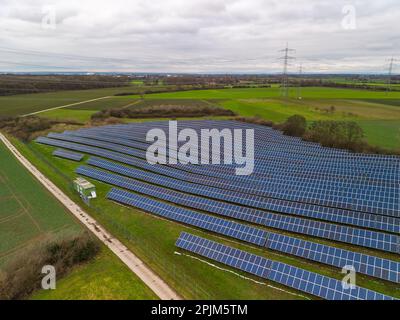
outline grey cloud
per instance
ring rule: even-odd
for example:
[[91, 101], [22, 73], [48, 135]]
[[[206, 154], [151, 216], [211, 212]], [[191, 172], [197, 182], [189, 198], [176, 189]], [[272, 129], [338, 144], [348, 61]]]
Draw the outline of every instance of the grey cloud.
[[[303, 61], [309, 72], [338, 72], [352, 70], [359, 72], [381, 68], [387, 57], [400, 52], [399, 37], [395, 34], [400, 14], [400, 3], [396, 0], [345, 0], [230, 0], [77, 0], [26, 0], [18, 1], [0, 0], [0, 41], [3, 46], [18, 49], [81, 55], [89, 57], [107, 57], [124, 59], [129, 62], [114, 62], [110, 64], [100, 64], [48, 56], [40, 58], [22, 54], [10, 55], [0, 50], [1, 60], [47, 66], [57, 65], [73, 70], [87, 67], [88, 71], [154, 71], [177, 72], [279, 72], [279, 52], [287, 43], [297, 49], [296, 55], [299, 61]], [[55, 31], [41, 29], [42, 9], [44, 5], [52, 5], [56, 8], [57, 22]], [[342, 8], [350, 2], [356, 7], [357, 30], [344, 30], [341, 25], [343, 17]], [[7, 66], [3, 62], [1, 69], [22, 69], [11, 63]]]

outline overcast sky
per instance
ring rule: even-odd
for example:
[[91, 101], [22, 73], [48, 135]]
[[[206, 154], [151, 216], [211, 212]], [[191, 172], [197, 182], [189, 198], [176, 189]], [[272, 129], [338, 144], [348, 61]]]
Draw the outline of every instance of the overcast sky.
[[290, 71], [295, 72], [303, 64], [305, 72], [382, 72], [388, 68], [388, 59], [393, 55], [400, 59], [400, 0], [394, 0], [157, 0], [8, 0], [0, 0], [0, 71], [121, 71], [144, 72], [232, 72], [271, 73], [280, 72], [282, 68], [279, 51], [288, 44], [297, 51], [290, 54], [297, 58], [291, 62]]

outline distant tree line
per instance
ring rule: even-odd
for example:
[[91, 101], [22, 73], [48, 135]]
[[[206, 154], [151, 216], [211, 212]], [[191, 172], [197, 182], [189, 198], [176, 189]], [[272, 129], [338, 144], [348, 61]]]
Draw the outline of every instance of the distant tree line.
[[132, 119], [147, 118], [165, 118], [192, 117], [219, 116], [236, 116], [233, 111], [214, 106], [199, 106], [195, 105], [191, 106], [163, 105], [156, 105], [154, 106], [147, 106], [134, 108], [102, 110], [92, 115], [92, 120], [103, 120], [109, 118], [128, 118]]
[[0, 96], [20, 94], [26, 94], [57, 91], [72, 90], [83, 90], [90, 89], [107, 88], [128, 86], [130, 79], [127, 77], [96, 75], [81, 76], [75, 75], [13, 75], [0, 75]]
[[[353, 89], [360, 90], [381, 91], [387, 91], [387, 86], [383, 85], [373, 85], [366, 83], [340, 83], [331, 81], [315, 80], [301, 80], [300, 82], [300, 86], [303, 87], [323, 87], [336, 88]], [[299, 86], [299, 82], [292, 81], [294, 82], [290, 84], [291, 87], [295, 87]], [[396, 87], [392, 87], [393, 92], [398, 90]]]

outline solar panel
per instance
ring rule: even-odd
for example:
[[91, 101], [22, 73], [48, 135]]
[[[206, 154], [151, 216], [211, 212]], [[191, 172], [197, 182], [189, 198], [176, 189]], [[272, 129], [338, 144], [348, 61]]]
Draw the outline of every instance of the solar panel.
[[238, 196], [237, 194], [216, 188], [204, 187], [188, 182], [181, 181], [171, 178], [158, 175], [148, 172], [144, 172], [108, 161], [97, 158], [90, 158], [88, 163], [95, 166], [130, 177], [185, 192], [238, 204], [273, 211], [280, 212], [292, 215], [297, 215], [346, 224], [396, 233], [400, 233], [400, 219], [380, 216], [375, 216], [367, 214], [330, 208], [326, 208], [304, 204], [272, 199], [258, 199], [254, 197], [249, 198], [244, 195]]
[[267, 233], [262, 230], [242, 224], [196, 212], [153, 200], [149, 198], [134, 194], [118, 189], [112, 189], [107, 195], [108, 199], [132, 206], [151, 213], [179, 222], [187, 224], [227, 236], [247, 242], [261, 246], [265, 244]]
[[[371, 276], [398, 283], [399, 281], [400, 264], [396, 262], [362, 254], [357, 254], [354, 252], [298, 239], [291, 237], [272, 233], [268, 233], [268, 239], [265, 246], [270, 249], [298, 256], [306, 259], [323, 263], [341, 268], [347, 265], [353, 265], [357, 272], [363, 273]], [[192, 196], [180, 193], [170, 190], [127, 179], [101, 171], [82, 167], [76, 172], [107, 183], [110, 183], [143, 194], [156, 198], [189, 207], [259, 224], [266, 226], [271, 226], [266, 222], [274, 220], [272, 217], [268, 218], [266, 213], [254, 213], [248, 212], [247, 214], [236, 212], [235, 207], [229, 204]], [[287, 224], [286, 228], [281, 222], [277, 228], [290, 231], [297, 231], [292, 224]], [[279, 220], [270, 225], [278, 225]]]
[[[274, 178], [275, 174], [281, 176], [282, 172], [278, 172], [274, 171], [271, 171], [274, 175], [270, 175], [268, 181], [263, 181], [267, 185], [271, 180], [275, 184], [281, 184], [279, 185], [288, 184], [294, 182], [300, 183], [304, 182], [308, 184], [315, 184], [325, 186], [331, 190], [338, 188], [342, 189], [345, 188], [349, 188], [353, 190], [357, 190], [368, 192], [370, 188], [365, 189], [365, 183], [362, 184], [358, 183], [356, 184], [352, 181], [340, 181], [340, 177], [335, 177], [335, 179], [331, 180], [325, 175], [322, 179], [318, 179], [317, 182], [310, 181], [309, 179], [301, 178], [288, 174], [286, 179]], [[90, 131], [85, 132], [78, 131], [67, 133], [74, 136], [91, 138], [98, 140], [111, 142], [140, 149], [146, 150], [149, 144], [126, 139], [126, 135], [111, 134], [107, 131], [92, 132]], [[209, 170], [205, 167], [197, 166], [180, 166], [179, 169], [208, 174], [212, 174], [217, 177], [217, 176], [221, 177], [221, 174]], [[224, 178], [230, 178], [241, 181], [261, 181], [257, 178], [249, 177], [243, 177], [232, 175], [232, 170], [225, 171], [221, 169], [221, 166], [218, 166], [218, 171], [228, 172], [230, 176]], [[374, 192], [387, 190], [388, 189], [380, 186], [374, 186]], [[277, 157], [276, 160], [280, 162], [288, 160]], [[395, 185], [393, 185], [392, 191], [397, 190]], [[268, 162], [270, 163], [272, 159], [268, 158]]]
[[299, 268], [283, 263], [271, 260], [237, 249], [223, 245], [213, 241], [183, 232], [180, 236], [176, 243], [177, 247], [224, 264], [244, 271], [260, 277], [301, 291], [322, 298], [330, 300], [394, 300], [394, 298], [371, 290], [356, 286], [353, 288], [345, 289], [341, 281]]
[[[167, 175], [171, 177], [187, 180], [205, 185], [211, 185], [228, 190], [232, 190], [269, 197], [278, 198], [294, 201], [298, 201], [328, 206], [334, 206], [352, 210], [391, 215], [399, 210], [399, 195], [397, 190], [391, 192], [387, 191], [375, 192], [366, 187], [361, 190], [350, 188], [337, 188], [333, 185], [319, 185], [308, 182], [301, 182], [293, 183], [285, 188], [279, 187], [281, 184], [276, 181], [271, 185], [264, 183], [260, 184], [255, 182], [250, 187], [248, 183], [243, 183], [241, 180], [234, 183], [229, 180], [232, 175], [221, 175], [218, 180], [214, 177], [205, 177], [191, 173], [185, 173], [172, 167], [166, 168], [158, 166], [153, 166], [146, 169]], [[134, 156], [142, 159], [146, 158], [145, 151], [120, 145], [114, 142], [105, 142], [98, 140], [53, 133], [49, 137], [68, 141], [72, 141], [80, 143], [103, 148]], [[179, 169], [183, 167], [190, 171], [197, 167], [179, 166]], [[391, 206], [386, 206], [389, 202]], [[148, 164], [146, 162], [142, 167]]]
[[357, 272], [396, 283], [400, 283], [400, 263], [395, 261], [390, 260], [338, 248], [304, 240], [279, 234], [270, 233], [267, 242], [265, 246], [270, 249], [300, 257], [325, 264], [342, 268], [349, 265], [353, 266]]
[[[311, 235], [317, 237], [329, 239], [341, 242], [349, 243], [385, 251], [399, 253], [398, 236], [365, 230], [325, 223], [316, 221], [301, 219], [293, 217], [275, 215], [275, 220], [271, 215], [268, 220], [265, 215], [262, 225], [299, 233]], [[125, 178], [102, 171], [93, 169], [89, 167], [83, 166], [77, 169], [77, 173], [85, 175], [98, 180], [128, 189], [135, 189], [135, 182]], [[149, 173], [142, 173], [148, 178]], [[157, 181], [150, 181], [157, 183]]]
[[52, 154], [54, 156], [60, 157], [66, 159], [67, 159], [80, 162], [83, 159], [84, 155], [79, 153], [75, 153], [70, 151], [60, 149], [56, 149]]
[[[400, 216], [398, 208], [399, 204], [395, 201], [391, 201], [388, 197], [387, 201], [380, 198], [369, 198], [365, 200], [354, 199], [351, 197], [346, 197], [336, 194], [331, 195], [327, 193], [324, 200], [322, 197], [316, 198], [311, 197], [298, 193], [297, 194], [292, 190], [283, 194], [281, 191], [277, 191], [269, 190], [268, 196], [276, 197], [280, 199], [284, 198], [292, 201], [304, 203], [311, 202], [319, 203], [323, 205], [349, 207], [354, 210], [371, 211], [390, 216]], [[169, 167], [161, 166], [151, 166], [145, 161], [137, 158], [129, 157], [114, 152], [112, 155], [113, 158], [118, 157], [122, 162], [132, 164], [141, 168], [165, 175], [183, 180], [188, 179], [204, 185], [217, 186], [220, 188], [230, 188], [231, 190], [226, 189], [226, 191], [243, 191], [244, 186], [239, 186], [234, 183], [229, 184], [209, 178], [201, 178], [190, 175], [179, 170], [175, 170]], [[68, 148], [79, 149], [83, 146], [70, 143], [47, 138], [39, 138], [37, 142]], [[110, 151], [106, 151], [102, 149], [87, 146], [83, 147], [86, 151], [91, 150], [96, 155], [107, 152], [105, 156], [110, 155]], [[121, 147], [115, 147], [114, 144], [111, 148], [121, 152], [127, 148]], [[344, 204], [342, 199], [350, 199], [351, 204]], [[259, 197], [261, 201], [268, 198]], [[374, 201], [379, 205], [371, 205]], [[138, 156], [135, 150], [132, 154]], [[253, 197], [252, 195], [248, 195], [247, 198]], [[249, 186], [246, 190], [252, 189]], [[244, 193], [242, 197], [247, 197]], [[383, 203], [381, 206], [379, 203]]]

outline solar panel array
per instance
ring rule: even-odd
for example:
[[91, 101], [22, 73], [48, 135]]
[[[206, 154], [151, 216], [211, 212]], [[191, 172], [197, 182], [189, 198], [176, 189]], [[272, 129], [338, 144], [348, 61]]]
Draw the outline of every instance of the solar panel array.
[[[152, 128], [159, 128], [168, 132], [168, 122], [114, 125], [54, 133], [38, 138], [36, 142], [60, 148], [54, 153], [77, 155], [83, 157], [83, 153], [94, 156], [88, 160], [88, 166], [82, 166], [77, 169], [78, 174], [124, 189], [112, 189], [107, 196], [110, 200], [129, 205], [162, 217], [253, 244], [271, 250], [339, 268], [348, 265], [354, 266], [357, 272], [399, 284], [399, 262], [311, 241], [304, 240], [281, 232], [317, 238], [354, 245], [395, 254], [400, 254], [400, 156], [391, 156], [356, 154], [343, 150], [325, 148], [317, 144], [286, 136], [275, 130], [262, 126], [231, 121], [202, 121], [179, 121], [179, 129], [190, 128], [195, 130], [200, 137], [201, 130], [209, 128], [255, 129], [255, 162], [254, 173], [250, 176], [238, 176], [234, 174], [236, 165], [184, 165], [180, 164], [152, 165], [146, 161], [146, 151], [150, 144], [146, 139], [146, 133]], [[291, 286], [301, 272], [297, 268], [277, 265], [277, 269], [269, 274], [279, 282]], [[176, 159], [183, 141], [178, 143], [178, 148], [165, 150], [166, 155]], [[323, 279], [318, 278], [321, 291], [335, 289], [325, 284], [321, 286]], [[208, 155], [219, 157], [223, 151], [223, 147], [218, 153]], [[276, 232], [265, 231], [264, 227], [273, 228]], [[371, 299], [382, 297], [367, 294]], [[332, 298], [327, 292], [325, 298]], [[300, 290], [305, 288], [294, 286]]]
[[84, 155], [82, 154], [69, 151], [61, 149], [57, 149], [51, 154], [54, 156], [79, 162], [80, 161], [83, 159]]
[[[310, 260], [341, 268], [348, 265], [353, 265], [356, 271], [365, 274], [392, 282], [399, 283], [400, 263], [393, 261], [337, 248], [291, 237], [270, 232], [263, 233], [264, 239], [260, 240], [259, 243], [265, 243], [264, 247], [277, 251], [290, 254]], [[123, 190], [116, 189], [112, 189], [106, 198], [142, 209], [142, 206], [137, 205], [138, 196]], [[163, 216], [169, 219], [193, 225], [193, 223], [182, 221], [175, 217], [175, 213], [176, 207], [170, 206], [164, 209]], [[192, 216], [195, 212], [182, 209], [179, 212], [188, 216]], [[151, 200], [151, 207], [161, 206], [164, 204], [157, 201]], [[143, 208], [148, 211], [154, 214], [161, 214], [156, 210]], [[258, 244], [257, 243], [249, 241], [254, 244]], [[169, 214], [165, 213], [169, 210]], [[244, 238], [239, 239], [244, 241]]]
[[[255, 210], [249, 210], [246, 208], [181, 193], [151, 185], [85, 166], [77, 168], [77, 173], [94, 179], [153, 197], [180, 205], [214, 213], [221, 215], [278, 229], [308, 235], [318, 235], [322, 238], [333, 239], [333, 240], [340, 239], [340, 241], [367, 246], [379, 249], [387, 247], [387, 251], [398, 252], [398, 243], [399, 237], [391, 235], [377, 233], [372, 237], [377, 240], [374, 242], [365, 243], [365, 238], [368, 234], [368, 231], [361, 229], [355, 229], [350, 232], [348, 227], [342, 230], [340, 226], [290, 217], [274, 214], [267, 215], [267, 213]], [[325, 230], [323, 234], [317, 231], [319, 230]]]
[[231, 202], [243, 205], [258, 207], [287, 214], [295, 214], [313, 218], [363, 227], [396, 233], [400, 233], [400, 219], [353, 212], [336, 212], [336, 215], [332, 209], [331, 213], [322, 212], [318, 212], [319, 207], [302, 205], [293, 207], [293, 203], [281, 201], [270, 200], [266, 200], [260, 204], [255, 202], [255, 198], [250, 199], [245, 196], [239, 197], [233, 193], [223, 190], [215, 188], [204, 188], [198, 185], [147, 172], [142, 171], [97, 158], [90, 158], [88, 162], [91, 165], [124, 175], [130, 177], [147, 181], [170, 188], [199, 195]]
[[163, 217], [169, 219], [187, 224], [237, 239], [250, 243], [261, 246], [265, 244], [267, 233], [263, 230], [242, 224], [214, 217], [204, 214], [163, 203], [153, 200], [149, 198], [134, 194], [122, 190], [112, 189], [107, 196], [108, 199], [123, 203]]
[[356, 286], [346, 289], [341, 281], [283, 263], [271, 260], [237, 249], [230, 247], [193, 235], [183, 232], [177, 241], [176, 246], [180, 248], [197, 254], [227, 265], [244, 271], [265, 279], [273, 281], [278, 283], [324, 299], [333, 300], [393, 300], [393, 298], [368, 289]]
[[[343, 186], [337, 187], [331, 184], [311, 183], [308, 181], [298, 181], [294, 179], [289, 179], [284, 183], [278, 181], [270, 182], [253, 181], [251, 188], [248, 184], [248, 181], [238, 180], [233, 174], [219, 174], [218, 177], [214, 176], [203, 177], [195, 174], [197, 170], [184, 167], [194, 172], [184, 172], [173, 167], [167, 169], [163, 168], [148, 168], [150, 170], [173, 177], [198, 183], [205, 185], [211, 185], [232, 190], [260, 196], [283, 199], [291, 201], [299, 201], [307, 203], [328, 206], [335, 206], [340, 208], [358, 211], [363, 211], [371, 213], [385, 214], [391, 216], [398, 215], [399, 206], [398, 202], [400, 199], [397, 190], [390, 188], [384, 188], [376, 191], [376, 187], [364, 186], [363, 189]], [[109, 142], [104, 142], [102, 133], [95, 139], [62, 134], [49, 134], [50, 138], [81, 143], [123, 153], [142, 159], [145, 164], [146, 154], [145, 150], [119, 145], [119, 141]]]
[[[377, 232], [361, 229], [353, 228], [321, 222], [280, 215], [274, 215], [270, 214], [269, 218], [265, 215], [257, 223], [270, 227], [313, 236], [352, 244], [371, 248], [384, 251], [398, 253], [400, 248], [399, 244], [400, 240], [399, 236]], [[76, 172], [98, 180], [131, 190], [138, 191], [139, 184], [129, 179], [102, 171], [83, 166], [78, 168]], [[214, 202], [208, 199], [204, 199], [200, 200], [195, 197], [175, 195], [173, 202], [178, 200], [182, 205], [189, 206], [195, 202], [199, 202], [203, 205], [209, 204], [206, 210], [220, 214], [227, 215], [228, 213], [227, 209], [234, 207], [224, 203]], [[171, 201], [171, 196], [166, 196], [168, 191], [158, 190], [158, 196], [164, 200]], [[253, 213], [251, 218], [241, 219], [251, 222], [255, 222], [254, 219], [259, 219], [261, 212], [257, 212], [257, 217]], [[231, 216], [237, 218], [239, 214], [246, 210], [245, 208], [241, 209], [237, 207], [236, 214], [231, 212]], [[155, 196], [156, 189], [154, 186], [147, 194]], [[143, 176], [148, 177], [149, 173], [143, 172]], [[181, 203], [179, 198], [188, 200]], [[158, 181], [151, 181], [156, 183]]]
[[306, 259], [341, 268], [348, 266], [353, 266], [356, 272], [364, 274], [396, 283], [400, 283], [400, 263], [396, 261], [381, 258], [370, 255], [355, 252], [304, 240], [279, 234], [270, 234], [265, 246], [270, 249], [301, 257]]

